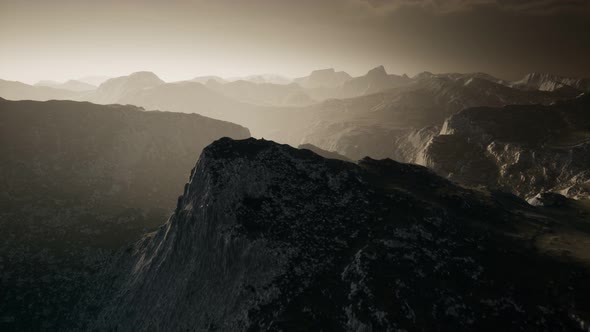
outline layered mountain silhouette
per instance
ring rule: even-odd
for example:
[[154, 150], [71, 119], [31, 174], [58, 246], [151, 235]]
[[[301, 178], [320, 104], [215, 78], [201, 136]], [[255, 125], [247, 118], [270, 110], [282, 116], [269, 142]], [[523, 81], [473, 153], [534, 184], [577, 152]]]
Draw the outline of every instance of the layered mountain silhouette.
[[0, 165], [0, 294], [1, 330], [60, 330], [72, 323], [68, 321], [79, 297], [90, 282], [90, 277], [102, 268], [116, 250], [137, 240], [144, 233], [161, 225], [175, 206], [177, 195], [204, 146], [223, 136], [249, 138], [249, 131], [244, 127], [194, 114], [183, 114], [163, 112], [148, 112], [135, 106], [101, 105], [69, 101], [11, 101], [0, 99], [0, 154], [2, 158]]
[[94, 90], [98, 87], [81, 81], [75, 80], [68, 80], [67, 82], [61, 83], [53, 81], [41, 81], [35, 84], [35, 86], [40, 87], [42, 86], [47, 87], [72, 91], [90, 91]]
[[342, 86], [346, 82], [352, 78], [349, 74], [343, 71], [336, 72], [332, 67], [328, 69], [324, 69], [318, 70], [313, 71], [309, 76], [302, 77], [294, 79], [294, 82], [298, 84], [304, 88], [312, 89], [323, 88], [336, 88]]
[[538, 105], [508, 106], [501, 108], [468, 108], [450, 117], [441, 130], [427, 145], [420, 156], [422, 163], [432, 168], [439, 173], [456, 181], [472, 185], [484, 185], [513, 192], [523, 197], [530, 198], [541, 192], [547, 191], [558, 192], [571, 197], [582, 198], [590, 197], [590, 95], [586, 94], [573, 100], [563, 101], [547, 106]]
[[364, 76], [354, 78], [349, 80], [343, 84], [340, 93], [340, 97], [353, 97], [367, 95], [379, 92], [404, 85], [410, 82], [410, 78], [406, 75], [400, 76], [388, 74], [382, 65], [371, 70]]
[[218, 76], [211, 75], [209, 76], [199, 76], [192, 79], [191, 81], [196, 82], [203, 84], [207, 84], [210, 81], [212, 81], [223, 84], [229, 82], [223, 78]]
[[205, 148], [178, 202], [175, 212], [163, 226], [121, 253], [117, 261], [96, 280], [96, 290], [86, 295], [84, 303], [78, 306], [79, 327], [94, 330], [323, 330], [571, 330], [588, 320], [588, 256], [574, 248], [588, 238], [588, 233], [570, 220], [564, 223], [553, 209], [534, 207], [512, 195], [463, 188], [435, 175], [424, 167], [402, 164], [389, 160], [362, 159], [358, 164], [323, 158], [308, 150], [299, 150], [267, 141], [250, 139], [238, 141], [224, 138]]
[[337, 152], [354, 160], [367, 156], [378, 158], [392, 157], [398, 160], [415, 162], [414, 158], [416, 153], [441, 126], [448, 117], [468, 107], [481, 106], [501, 106], [513, 104], [550, 104], [557, 100], [573, 98], [579, 94], [575, 91], [529, 91], [512, 88], [495, 82], [487, 77], [483, 79], [481, 74], [452, 74], [428, 75], [424, 74], [413, 79], [412, 83], [382, 92], [354, 98], [325, 101], [291, 113], [295, 115], [287, 119], [284, 124], [278, 123], [271, 127], [283, 129], [273, 134], [269, 133], [265, 136], [296, 146], [302, 143], [311, 143], [325, 150]]
[[28, 100], [45, 101], [55, 99], [75, 99], [80, 97], [80, 92], [60, 88], [45, 86], [34, 86], [15, 81], [0, 80], [0, 97], [11, 100]]
[[110, 104], [119, 103], [125, 97], [139, 92], [144, 89], [151, 88], [166, 83], [153, 73], [149, 72], [137, 72], [130, 75], [110, 79], [101, 84], [95, 92], [87, 100], [94, 103], [105, 104]]
[[209, 80], [206, 85], [209, 88], [237, 101], [258, 105], [273, 106], [295, 106], [308, 105], [314, 102], [308, 95], [306, 91], [297, 84], [286, 84], [282, 85], [267, 83], [255, 83], [244, 80], [240, 80], [232, 82], [222, 83], [215, 80]]

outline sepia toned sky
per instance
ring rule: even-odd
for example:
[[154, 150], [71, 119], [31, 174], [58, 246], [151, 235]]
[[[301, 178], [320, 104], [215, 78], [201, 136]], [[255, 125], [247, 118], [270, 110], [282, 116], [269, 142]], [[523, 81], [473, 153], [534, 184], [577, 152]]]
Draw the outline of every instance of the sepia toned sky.
[[373, 67], [383, 64], [389, 72], [414, 74], [422, 71], [443, 72], [462, 72], [483, 71], [508, 79], [515, 79], [532, 70], [574, 76], [590, 76], [590, 0], [275, 0], [175, 0], [169, 1], [141, 0], [0, 0], [0, 78], [32, 83], [44, 79], [62, 81], [89, 75], [118, 76], [141, 70], [153, 71], [166, 81], [186, 79], [202, 75], [239, 76], [260, 73], [275, 73], [292, 77], [303, 76], [315, 69], [332, 67], [360, 76]]

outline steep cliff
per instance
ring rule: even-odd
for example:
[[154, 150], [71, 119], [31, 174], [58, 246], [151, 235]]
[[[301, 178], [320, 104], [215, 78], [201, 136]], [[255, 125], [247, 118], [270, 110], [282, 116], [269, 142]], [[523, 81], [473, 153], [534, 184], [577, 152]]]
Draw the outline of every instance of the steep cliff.
[[574, 328], [590, 316], [585, 279], [587, 262], [573, 254], [565, 258], [537, 244], [536, 239], [545, 236], [558, 221], [511, 195], [464, 189], [435, 175], [423, 167], [382, 160], [365, 159], [356, 164], [321, 157], [308, 150], [299, 150], [267, 141], [250, 139], [239, 141], [224, 138], [205, 148], [178, 202], [177, 208], [166, 224], [120, 254], [118, 261], [97, 281], [98, 289], [89, 295], [78, 313], [92, 330], [347, 330], [520, 330], [524, 329], [563, 330]]
[[441, 132], [432, 139], [421, 155], [421, 161], [442, 175], [466, 184], [490, 186], [513, 192], [523, 197], [528, 198], [544, 191], [555, 191], [574, 198], [589, 197], [590, 189], [590, 95], [582, 95], [574, 100], [559, 102], [552, 105], [509, 106], [502, 108], [470, 108], [451, 116], [442, 127]]

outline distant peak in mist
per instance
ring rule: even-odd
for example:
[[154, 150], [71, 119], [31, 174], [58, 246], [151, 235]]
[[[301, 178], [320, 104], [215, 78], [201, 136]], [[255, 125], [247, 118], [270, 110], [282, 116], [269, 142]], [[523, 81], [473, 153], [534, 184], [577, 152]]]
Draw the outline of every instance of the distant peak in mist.
[[294, 82], [306, 88], [331, 88], [339, 86], [352, 78], [349, 74], [343, 71], [336, 72], [334, 68], [328, 68], [326, 69], [321, 69], [312, 71], [310, 75], [303, 77], [295, 79]]
[[43, 80], [33, 85], [39, 87], [47, 87], [72, 91], [89, 91], [93, 90], [97, 88], [97, 86], [88, 83], [75, 80], [69, 80], [64, 83], [62, 83], [50, 80]]
[[154, 80], [158, 80], [163, 82], [155, 73], [147, 71], [138, 71], [140, 72], [135, 72], [129, 75], [128, 77], [131, 79], [139, 79]]
[[387, 73], [384, 66], [382, 65], [380, 65], [370, 70], [367, 74], [367, 76], [386, 76], [387, 74]]

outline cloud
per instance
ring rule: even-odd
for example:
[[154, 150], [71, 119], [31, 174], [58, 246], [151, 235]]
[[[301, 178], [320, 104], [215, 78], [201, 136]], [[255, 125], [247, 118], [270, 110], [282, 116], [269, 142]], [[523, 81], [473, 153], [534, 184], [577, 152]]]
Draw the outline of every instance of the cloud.
[[572, 12], [590, 14], [590, 0], [353, 0], [377, 13], [386, 13], [407, 7], [421, 8], [439, 14], [446, 14], [458, 12], [470, 11], [479, 8], [490, 8], [527, 15], [548, 15], [563, 12]]

